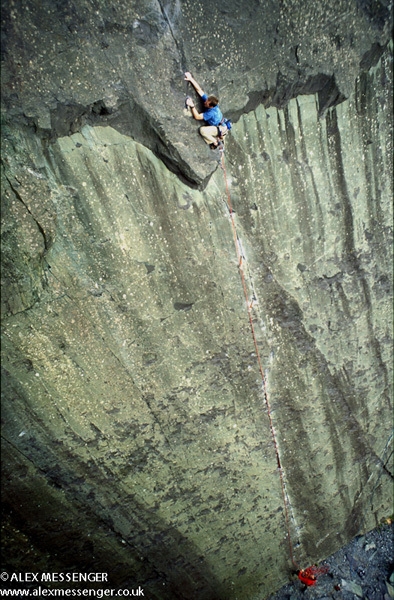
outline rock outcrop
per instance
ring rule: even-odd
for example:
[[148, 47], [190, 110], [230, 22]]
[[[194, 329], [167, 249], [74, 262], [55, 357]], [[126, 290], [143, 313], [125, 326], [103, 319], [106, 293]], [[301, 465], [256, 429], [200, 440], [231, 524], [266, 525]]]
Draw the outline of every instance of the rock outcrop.
[[181, 73], [190, 69], [206, 90], [219, 93], [222, 107], [235, 124], [226, 143], [225, 164], [248, 293], [254, 298], [253, 317], [289, 499], [289, 525], [295, 560], [303, 567], [329, 555], [359, 533], [373, 528], [392, 508], [392, 470], [390, 466], [392, 314], [392, 51], [389, 7], [383, 2], [238, 2], [219, 7], [211, 3], [109, 2], [81, 2], [9, 4], [4, 16], [2, 164], [3, 466], [7, 566], [21, 570], [88, 570], [108, 572], [112, 587], [144, 587], [147, 597], [161, 599], [262, 598], [288, 581], [292, 569], [277, 460], [240, 277], [224, 177], [216, 156], [197, 135], [197, 124], [182, 113], [187, 88]]

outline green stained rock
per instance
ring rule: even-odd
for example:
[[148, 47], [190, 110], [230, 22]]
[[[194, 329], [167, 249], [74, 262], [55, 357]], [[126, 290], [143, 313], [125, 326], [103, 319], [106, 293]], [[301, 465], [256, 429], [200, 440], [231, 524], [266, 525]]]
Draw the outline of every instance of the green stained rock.
[[[293, 566], [289, 558], [289, 534], [295, 561], [303, 568], [329, 555], [355, 536], [376, 526], [391, 510], [392, 490], [390, 459], [392, 314], [391, 267], [392, 188], [391, 47], [384, 49], [386, 17], [372, 14], [367, 18], [352, 3], [338, 4], [335, 36], [322, 3], [291, 10], [292, 3], [282, 3], [282, 8], [238, 5], [232, 11], [204, 5], [210, 16], [206, 54], [197, 62], [204, 39], [202, 6], [185, 2], [171, 9], [147, 2], [112, 10], [109, 4], [88, 11], [52, 8], [45, 29], [38, 7], [24, 18], [35, 25], [17, 32], [9, 14], [10, 46], [15, 61], [6, 60], [5, 81], [19, 88], [16, 96], [4, 91], [3, 164], [3, 385], [4, 494], [9, 548], [17, 526], [21, 553], [8, 552], [10, 568], [29, 570], [32, 558], [46, 569], [108, 570], [112, 587], [144, 587], [150, 598], [263, 598], [289, 580]], [[185, 87], [181, 72], [188, 65], [211, 91], [218, 91], [235, 123], [224, 150], [225, 172], [197, 134], [197, 124], [182, 117]], [[272, 432], [243, 289], [226, 192], [226, 173], [248, 299], [254, 303], [250, 313], [265, 379], [288, 500], [288, 530]], [[306, 44], [307, 23], [320, 22]], [[19, 34], [25, 41], [25, 50], [15, 44]], [[245, 41], [244, 24], [250, 24], [250, 39]], [[30, 68], [23, 52], [32, 52]]]

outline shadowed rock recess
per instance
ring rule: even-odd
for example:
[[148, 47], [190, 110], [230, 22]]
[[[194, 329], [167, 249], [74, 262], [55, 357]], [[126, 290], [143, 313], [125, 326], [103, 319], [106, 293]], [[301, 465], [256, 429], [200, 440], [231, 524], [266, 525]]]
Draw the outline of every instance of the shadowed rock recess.
[[289, 525], [296, 563], [304, 568], [334, 552], [358, 534], [371, 530], [391, 511], [392, 333], [392, 50], [389, 1], [243, 0], [224, 2], [132, 0], [10, 0], [3, 3], [2, 93], [2, 350], [3, 568], [16, 571], [107, 571], [110, 587], [138, 588], [150, 599], [219, 600], [262, 599], [286, 583], [292, 572], [279, 473], [239, 269], [220, 158], [198, 137], [198, 124], [183, 113], [187, 86], [182, 74], [187, 68], [208, 92], [219, 94], [223, 111], [234, 123], [226, 142], [225, 163], [249, 295], [257, 298], [252, 313], [289, 500]]

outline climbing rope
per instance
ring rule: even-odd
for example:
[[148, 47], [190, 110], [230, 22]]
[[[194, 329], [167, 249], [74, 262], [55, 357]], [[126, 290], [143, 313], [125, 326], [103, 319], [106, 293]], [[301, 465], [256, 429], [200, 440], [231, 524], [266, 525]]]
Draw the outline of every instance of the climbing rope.
[[272, 411], [268, 394], [266, 377], [263, 369], [257, 342], [252, 313], [253, 301], [250, 301], [247, 286], [243, 264], [244, 256], [241, 243], [237, 233], [234, 217], [224, 158], [224, 148], [220, 150], [221, 157], [220, 164], [223, 171], [227, 198], [227, 204], [230, 215], [239, 268], [247, 309], [250, 327], [256, 354], [258, 366], [262, 381], [262, 388], [268, 415], [271, 434], [275, 451], [277, 464], [280, 480], [289, 549], [290, 559], [297, 572], [299, 578], [302, 583], [308, 586], [315, 585], [319, 575], [327, 572], [329, 568], [311, 566], [304, 570], [301, 570], [295, 560], [292, 540], [290, 530], [289, 501], [287, 496], [283, 469], [276, 435], [272, 415]]
[[253, 320], [253, 315], [252, 311], [253, 303], [249, 299], [249, 297], [243, 265], [243, 254], [238, 236], [234, 219], [230, 193], [224, 158], [224, 152], [221, 150], [221, 166], [224, 176], [226, 191], [228, 208], [230, 215], [235, 245], [237, 253], [238, 263], [247, 309], [250, 327], [256, 354], [257, 361], [262, 381], [262, 386], [264, 398], [266, 404], [272, 438], [274, 446], [281, 485], [288, 539], [290, 556], [292, 563], [298, 571], [300, 569], [294, 559], [293, 546], [290, 533], [290, 523], [287, 496], [285, 486], [284, 475], [272, 417], [272, 412], [268, 395], [266, 379], [262, 365]]

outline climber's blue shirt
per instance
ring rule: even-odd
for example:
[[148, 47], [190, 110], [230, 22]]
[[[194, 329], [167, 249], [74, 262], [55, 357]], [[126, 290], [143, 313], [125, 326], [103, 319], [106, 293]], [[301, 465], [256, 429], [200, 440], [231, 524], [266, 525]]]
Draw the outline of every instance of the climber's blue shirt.
[[[209, 125], [218, 126], [221, 122], [223, 118], [223, 115], [218, 105], [210, 108], [203, 112], [203, 117], [205, 122]], [[208, 99], [208, 95], [204, 93], [201, 97], [204, 102]]]

